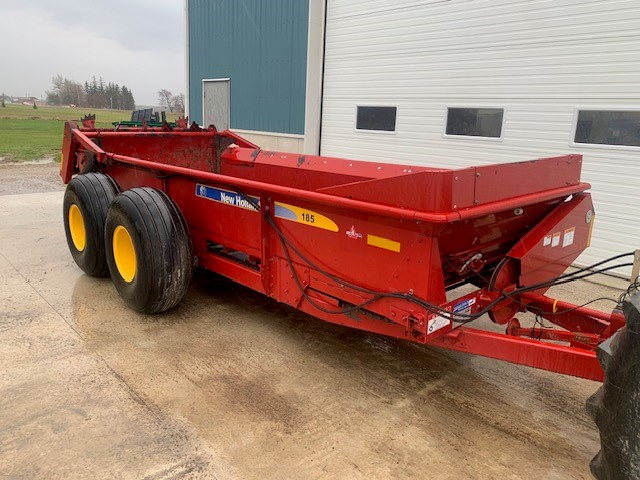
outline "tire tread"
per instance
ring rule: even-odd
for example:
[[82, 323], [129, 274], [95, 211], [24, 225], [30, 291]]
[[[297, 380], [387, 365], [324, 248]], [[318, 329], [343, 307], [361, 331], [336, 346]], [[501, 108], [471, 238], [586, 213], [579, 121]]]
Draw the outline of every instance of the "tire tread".
[[[109, 211], [105, 239], [108, 248], [107, 257], [116, 288], [123, 298], [132, 308], [145, 313], [155, 313], [167, 310], [178, 304], [187, 292], [193, 270], [191, 241], [187, 225], [177, 205], [162, 191], [148, 187], [139, 187], [124, 192], [115, 199]], [[118, 223], [126, 223], [125, 227], [132, 229], [135, 236], [136, 253], [138, 260], [137, 278], [130, 284], [126, 284], [121, 278], [117, 270], [111, 249], [112, 240], [110, 236]]]
[[[74, 177], [68, 185], [65, 194], [63, 205], [64, 223], [68, 246], [77, 265], [88, 275], [101, 277], [109, 275], [104, 243], [104, 227], [109, 206], [111, 202], [119, 192], [119, 188], [116, 182], [109, 176], [101, 173], [88, 173]], [[76, 204], [81, 211], [85, 225], [86, 243], [85, 249], [81, 252], [76, 249], [71, 239], [68, 221], [68, 210], [72, 204]]]

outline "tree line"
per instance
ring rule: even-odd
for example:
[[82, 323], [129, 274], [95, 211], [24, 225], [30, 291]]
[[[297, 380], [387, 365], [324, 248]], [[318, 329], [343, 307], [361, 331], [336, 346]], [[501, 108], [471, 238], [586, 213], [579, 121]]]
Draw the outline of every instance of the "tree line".
[[75, 105], [79, 107], [102, 108], [108, 108], [124, 110], [135, 110], [135, 101], [131, 90], [124, 85], [120, 86], [116, 83], [108, 82], [106, 84], [100, 76], [98, 80], [94, 75], [91, 81], [85, 81], [83, 85], [73, 80], [65, 78], [60, 75], [55, 75], [52, 80], [52, 90], [46, 92], [47, 97], [46, 102], [51, 105]]

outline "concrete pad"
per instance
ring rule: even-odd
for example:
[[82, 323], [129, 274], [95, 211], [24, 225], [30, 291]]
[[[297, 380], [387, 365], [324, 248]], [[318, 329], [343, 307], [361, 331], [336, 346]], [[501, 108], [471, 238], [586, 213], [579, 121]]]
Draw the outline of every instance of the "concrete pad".
[[83, 277], [73, 264], [59, 254], [52, 245], [58, 243], [61, 231], [54, 215], [60, 212], [62, 193], [0, 196], [0, 366], [0, 470], [4, 478], [202, 478], [201, 474], [232, 479], [232, 467], [216, 473], [221, 461], [184, 423], [165, 414], [139, 396], [99, 355], [88, 348], [69, 314], [71, 296], [61, 299], [55, 286], [72, 285]]
[[[597, 431], [583, 408], [585, 400], [598, 387], [596, 383], [468, 355], [445, 352], [327, 324], [207, 272], [198, 271], [183, 303], [170, 312], [150, 317], [127, 310], [109, 280], [83, 276], [68, 252], [61, 219], [62, 192], [0, 196], [0, 471], [11, 478], [241, 478], [245, 479], [332, 478], [554, 479], [589, 478], [588, 463], [599, 447]], [[605, 287], [582, 284], [562, 290], [562, 298], [575, 301], [619, 293]]]

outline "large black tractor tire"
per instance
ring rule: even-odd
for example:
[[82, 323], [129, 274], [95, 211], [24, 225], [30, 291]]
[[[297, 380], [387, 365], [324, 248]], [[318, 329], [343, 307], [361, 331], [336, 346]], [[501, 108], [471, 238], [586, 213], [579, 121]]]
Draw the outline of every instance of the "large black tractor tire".
[[119, 187], [111, 177], [100, 173], [89, 173], [74, 177], [67, 186], [64, 197], [63, 208], [64, 226], [69, 249], [75, 262], [87, 275], [99, 277], [108, 276], [109, 272], [105, 253], [104, 230], [107, 214], [110, 204], [119, 192]]
[[601, 450], [591, 462], [591, 472], [597, 480], [633, 480], [640, 479], [640, 294], [636, 294], [622, 306], [627, 324], [598, 348], [598, 358], [605, 372], [605, 381], [598, 391], [587, 402], [587, 408], [600, 430]]
[[193, 272], [192, 247], [187, 225], [182, 214], [176, 204], [161, 190], [145, 187], [125, 191], [116, 197], [109, 208], [105, 229], [105, 241], [107, 253], [107, 259], [113, 282], [119, 294], [132, 309], [145, 313], [155, 313], [165, 311], [177, 305], [187, 292]]

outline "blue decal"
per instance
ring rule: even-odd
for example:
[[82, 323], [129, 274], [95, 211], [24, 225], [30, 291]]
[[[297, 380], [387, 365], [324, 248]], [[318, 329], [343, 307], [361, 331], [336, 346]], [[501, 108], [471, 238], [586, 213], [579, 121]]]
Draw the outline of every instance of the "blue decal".
[[260, 207], [260, 200], [258, 197], [241, 195], [236, 192], [211, 187], [200, 184], [196, 184], [196, 188], [195, 192], [196, 196], [232, 206], [250, 210], [257, 211], [255, 206]]
[[455, 305], [453, 308], [453, 312], [456, 313], [460, 313], [468, 310], [469, 311], [471, 310], [471, 306], [475, 304], [476, 303], [476, 299], [477, 298], [473, 297]]
[[275, 203], [275, 216], [279, 218], [288, 219], [288, 220], [297, 221], [298, 217], [296, 213], [292, 210], [282, 205], [283, 204]]

